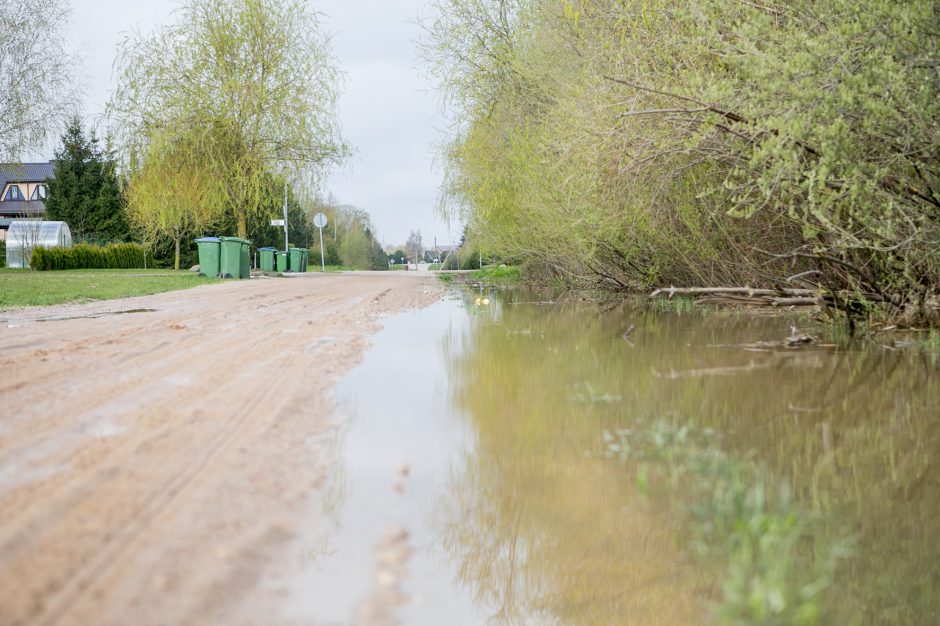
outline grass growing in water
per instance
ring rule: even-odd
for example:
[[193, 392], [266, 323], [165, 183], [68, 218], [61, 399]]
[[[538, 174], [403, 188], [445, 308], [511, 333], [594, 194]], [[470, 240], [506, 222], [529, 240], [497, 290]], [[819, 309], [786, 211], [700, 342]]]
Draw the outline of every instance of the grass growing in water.
[[839, 560], [847, 554], [848, 541], [828, 536], [818, 512], [802, 508], [791, 499], [787, 482], [775, 480], [765, 468], [751, 458], [738, 459], [730, 457], [721, 448], [715, 431], [659, 421], [649, 428], [605, 433], [610, 453], [635, 467], [637, 484], [645, 491], [655, 487], [670, 495], [685, 516], [687, 547], [708, 574], [714, 574], [721, 598], [715, 609], [716, 618], [723, 624], [763, 626], [811, 626], [830, 623], [826, 599]]
[[671, 298], [653, 298], [648, 300], [648, 305], [653, 311], [660, 312], [667, 312], [679, 314], [687, 314], [701, 311], [702, 307], [696, 305], [695, 298], [688, 296], [675, 296]]
[[48, 305], [87, 300], [102, 300], [151, 294], [189, 288], [218, 281], [217, 279], [201, 278], [192, 272], [177, 272], [170, 270], [78, 270], [47, 272], [38, 272], [27, 269], [0, 269], [0, 310], [23, 306]]

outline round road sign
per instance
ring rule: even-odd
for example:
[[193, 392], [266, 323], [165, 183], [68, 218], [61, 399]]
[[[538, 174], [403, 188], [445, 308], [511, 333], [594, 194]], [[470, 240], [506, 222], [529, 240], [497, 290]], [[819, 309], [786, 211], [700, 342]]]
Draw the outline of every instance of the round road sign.
[[326, 226], [328, 221], [326, 214], [322, 213], [317, 213], [314, 217], [314, 222], [315, 226], [321, 229]]

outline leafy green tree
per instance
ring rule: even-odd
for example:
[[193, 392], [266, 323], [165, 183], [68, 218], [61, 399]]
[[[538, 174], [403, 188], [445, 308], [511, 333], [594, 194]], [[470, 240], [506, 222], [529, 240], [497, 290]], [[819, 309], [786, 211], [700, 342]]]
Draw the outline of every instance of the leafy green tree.
[[323, 33], [316, 13], [303, 0], [187, 0], [177, 13], [178, 21], [149, 36], [131, 37], [119, 53], [119, 85], [109, 107], [127, 158], [143, 153], [154, 134], [166, 135], [193, 152], [191, 157], [217, 180], [225, 194], [226, 209], [234, 215], [238, 236], [247, 237], [249, 220], [257, 215], [268, 217], [278, 214], [267, 195], [271, 175], [285, 176], [298, 188], [312, 188], [312, 179], [345, 157], [348, 151], [340, 135], [335, 113], [339, 76], [330, 56], [327, 37]]
[[374, 236], [371, 228], [366, 228], [365, 233], [366, 239], [370, 242], [369, 261], [368, 269], [375, 271], [383, 271], [388, 270], [388, 259], [381, 245]]
[[[285, 180], [272, 177], [269, 183], [269, 189], [264, 201], [263, 210], [248, 221], [248, 237], [256, 247], [274, 247], [282, 250], [284, 244], [284, 231], [282, 226], [271, 226], [270, 219], [265, 215], [276, 215], [280, 218], [283, 213], [284, 191]], [[289, 243], [294, 246], [308, 248], [315, 240], [313, 234], [314, 228], [297, 195], [288, 186], [288, 215]]]
[[940, 298], [940, 110], [937, 36], [940, 20], [935, 0], [901, 2], [800, 0], [755, 2], [638, 0], [435, 0], [436, 10], [426, 24], [425, 55], [457, 122], [446, 150], [442, 209], [468, 226], [472, 245], [567, 282], [627, 290], [670, 285], [798, 285], [884, 304], [920, 323], [931, 316], [928, 305]]
[[170, 238], [173, 243], [174, 269], [180, 270], [182, 240], [187, 236], [198, 233], [219, 218], [225, 197], [217, 178], [203, 167], [203, 163], [193, 157], [194, 153], [190, 146], [178, 143], [175, 137], [157, 137], [150, 145], [138, 169], [133, 172], [129, 186], [127, 211], [129, 220], [144, 236], [145, 242], [154, 245], [162, 238]]
[[115, 162], [111, 155], [100, 147], [93, 130], [86, 136], [80, 118], [72, 117], [61, 139], [61, 146], [55, 153], [54, 177], [47, 181], [46, 219], [67, 222], [74, 236], [80, 240], [126, 241], [131, 238], [124, 208], [124, 199], [115, 168]]

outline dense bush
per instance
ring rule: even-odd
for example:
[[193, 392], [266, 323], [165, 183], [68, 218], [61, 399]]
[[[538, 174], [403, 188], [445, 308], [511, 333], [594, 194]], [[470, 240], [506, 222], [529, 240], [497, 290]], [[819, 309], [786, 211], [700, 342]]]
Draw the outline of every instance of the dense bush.
[[1, 240], [0, 240], [0, 267], [6, 267], [6, 242]]
[[618, 290], [674, 285], [707, 286], [789, 284], [852, 291], [875, 301], [888, 301], [898, 310], [919, 311], [940, 292], [940, 80], [938, 74], [940, 16], [934, 0], [883, 2], [867, 0], [727, 2], [723, 0], [436, 0], [437, 10], [427, 26], [426, 55], [446, 92], [457, 130], [445, 152], [444, 204], [470, 225], [471, 242], [495, 257], [520, 259], [532, 267], [574, 283], [600, 282]]
[[127, 243], [120, 243], [103, 246], [97, 246], [86, 244], [78, 244], [71, 248], [57, 247], [46, 248], [38, 247], [33, 250], [30, 262], [32, 268], [39, 271], [56, 270], [91, 269], [122, 269], [141, 268], [145, 267], [145, 249], [141, 244]]

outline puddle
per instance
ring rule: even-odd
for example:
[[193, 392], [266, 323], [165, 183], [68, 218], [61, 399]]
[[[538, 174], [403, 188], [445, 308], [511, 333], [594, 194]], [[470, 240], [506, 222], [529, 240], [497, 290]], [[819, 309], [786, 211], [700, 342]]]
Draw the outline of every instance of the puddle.
[[443, 554], [441, 542], [445, 502], [452, 466], [472, 450], [472, 438], [464, 420], [449, 409], [448, 370], [441, 344], [465, 326], [468, 319], [461, 303], [452, 299], [427, 308], [386, 319], [385, 329], [376, 335], [363, 363], [341, 382], [337, 396], [351, 420], [337, 443], [342, 467], [329, 495], [329, 519], [317, 542], [316, 555], [302, 576], [290, 583], [290, 602], [282, 608], [287, 617], [315, 624], [438, 626], [443, 623], [455, 626], [485, 624], [485, 616], [475, 607], [468, 592], [455, 583], [456, 573]]
[[63, 321], [79, 319], [94, 319], [111, 316], [130, 314], [146, 313], [159, 311], [158, 309], [150, 308], [137, 308], [128, 310], [108, 311], [86, 315], [72, 316], [57, 316], [45, 317], [36, 319], [37, 322], [46, 322]]
[[[552, 299], [519, 291], [490, 294], [486, 305], [478, 292], [466, 292], [426, 309], [388, 318], [360, 366], [341, 383], [337, 396], [352, 419], [334, 444], [342, 466], [317, 518], [327, 520], [307, 543], [309, 560], [302, 575], [290, 581], [280, 612], [292, 622], [334, 625], [512, 625], [722, 624], [713, 617], [735, 573], [696, 559], [690, 537], [711, 527], [690, 526], [681, 490], [668, 497], [608, 452], [612, 432], [657, 442], [662, 424], [693, 424], [695, 432], [714, 433], [727, 467], [757, 466], [769, 489], [786, 491], [795, 511], [811, 511], [822, 543], [849, 530], [853, 549], [840, 556], [809, 624], [924, 625], [940, 623], [940, 478], [935, 461], [940, 451], [940, 365], [916, 351], [838, 350], [826, 345], [762, 351], [747, 350], [789, 337], [794, 319], [728, 314], [705, 315], [619, 307], [606, 311], [588, 304], [542, 305]], [[680, 459], [702, 458], [688, 451], [671, 458], [679, 478], [697, 470]], [[780, 557], [798, 564], [813, 552], [801, 551]], [[773, 623], [743, 617], [741, 623]]]

